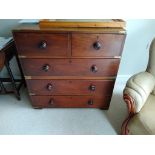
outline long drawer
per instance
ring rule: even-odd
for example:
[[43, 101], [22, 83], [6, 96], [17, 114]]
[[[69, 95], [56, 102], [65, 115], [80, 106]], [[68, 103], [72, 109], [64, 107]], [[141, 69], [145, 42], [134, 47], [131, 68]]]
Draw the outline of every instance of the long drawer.
[[120, 60], [118, 59], [21, 59], [21, 62], [24, 74], [27, 76], [83, 76], [87, 77], [89, 76], [93, 77], [102, 76], [116, 76], [118, 69]]
[[122, 47], [124, 42], [125, 36], [126, 35], [110, 34], [72, 34], [72, 56], [78, 56], [91, 57], [89, 56], [98, 57], [100, 56], [105, 57], [109, 57], [120, 56], [122, 52]]
[[29, 56], [67, 56], [68, 54], [69, 47], [68, 44], [68, 34], [64, 34], [40, 33], [15, 33], [14, 36], [18, 51], [19, 56], [20, 55]]
[[33, 107], [38, 108], [99, 108], [108, 109], [111, 98], [111, 96], [105, 96], [103, 95], [102, 97], [84, 96], [31, 96], [32, 103]]
[[114, 80], [27, 80], [27, 84], [29, 91], [30, 94], [41, 95], [91, 95], [102, 96], [103, 94], [110, 95], [112, 94], [114, 84]]

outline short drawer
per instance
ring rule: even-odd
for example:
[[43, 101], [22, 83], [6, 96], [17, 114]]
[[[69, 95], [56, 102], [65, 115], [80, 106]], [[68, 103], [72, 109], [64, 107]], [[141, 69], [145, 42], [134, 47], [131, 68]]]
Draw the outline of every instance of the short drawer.
[[73, 60], [69, 59], [21, 59], [21, 63], [23, 68], [23, 71], [26, 76], [89, 76], [93, 77], [100, 76], [116, 76], [117, 73], [120, 60], [118, 59], [71, 59]]
[[122, 47], [124, 42], [125, 36], [126, 35], [116, 34], [72, 34], [72, 56], [91, 57], [109, 57], [120, 56], [122, 52]]
[[101, 96], [104, 94], [108, 95], [112, 95], [112, 93], [114, 85], [114, 80], [26, 80], [29, 91], [30, 94], [41, 95], [94, 95]]
[[31, 96], [31, 99], [33, 107], [38, 108], [99, 108], [108, 109], [111, 98], [111, 96], [94, 97], [92, 96]]
[[68, 50], [68, 34], [64, 34], [40, 33], [14, 33], [14, 37], [16, 45], [18, 50], [18, 54], [24, 56], [67, 56]]

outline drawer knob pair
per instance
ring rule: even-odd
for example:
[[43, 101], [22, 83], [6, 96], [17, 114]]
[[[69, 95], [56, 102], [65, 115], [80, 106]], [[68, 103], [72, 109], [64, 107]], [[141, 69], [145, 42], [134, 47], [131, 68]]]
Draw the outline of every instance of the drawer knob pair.
[[[54, 101], [53, 98], [51, 98], [48, 103], [50, 105], [54, 105]], [[88, 102], [88, 106], [89, 104], [90, 106], [94, 104], [93, 98], [92, 100], [91, 98]]]
[[54, 100], [55, 99], [51, 98], [48, 103], [50, 105], [54, 105]]
[[95, 91], [96, 90], [96, 86], [94, 85], [90, 85], [89, 88], [91, 91]]
[[92, 65], [91, 67], [91, 71], [95, 73], [96, 71], [97, 73], [98, 69], [96, 65]]
[[47, 46], [47, 45], [46, 41], [41, 41], [39, 44], [39, 48], [41, 49], [45, 49]]
[[93, 105], [94, 103], [93, 99], [91, 99], [88, 101], [88, 105]]
[[[49, 70], [50, 66], [48, 64], [44, 64], [46, 65], [43, 65], [42, 69], [46, 72]], [[91, 67], [91, 71], [95, 73], [96, 71], [97, 73], [98, 69], [96, 65], [92, 65]]]
[[94, 49], [96, 50], [100, 50], [101, 46], [100, 42], [98, 41], [96, 41], [93, 45]]
[[48, 64], [44, 64], [46, 65], [43, 65], [42, 69], [46, 72], [49, 70], [50, 66]]
[[48, 84], [47, 85], [47, 90], [51, 91], [53, 89], [53, 85], [50, 83]]

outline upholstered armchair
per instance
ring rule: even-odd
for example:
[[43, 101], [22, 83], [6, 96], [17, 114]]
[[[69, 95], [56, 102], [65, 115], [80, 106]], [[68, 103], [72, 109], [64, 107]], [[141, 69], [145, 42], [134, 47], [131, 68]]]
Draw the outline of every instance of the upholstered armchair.
[[137, 74], [133, 76], [128, 80], [125, 88], [123, 92], [123, 97], [127, 105], [128, 109], [128, 116], [124, 122], [122, 126], [122, 134], [138, 135], [155, 134], [155, 39], [154, 39], [151, 44], [149, 52], [149, 60], [147, 68], [145, 72], [142, 72]]

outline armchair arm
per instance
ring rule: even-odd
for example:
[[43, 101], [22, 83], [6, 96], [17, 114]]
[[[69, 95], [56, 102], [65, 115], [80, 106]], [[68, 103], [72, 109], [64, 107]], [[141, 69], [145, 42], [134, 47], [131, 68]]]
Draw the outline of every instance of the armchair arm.
[[[132, 108], [134, 107], [134, 113], [138, 113], [141, 109], [145, 103], [148, 97], [153, 90], [155, 85], [155, 80], [154, 76], [150, 73], [146, 72], [142, 72], [140, 73], [139, 73], [133, 76], [128, 80], [125, 88], [123, 94], [124, 94], [124, 98], [129, 97], [132, 102]], [[132, 111], [130, 111], [131, 109], [129, 109], [129, 113], [130, 112]], [[132, 112], [133, 113], [133, 110]]]

